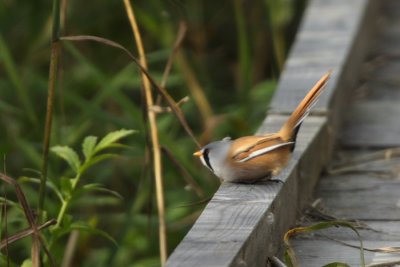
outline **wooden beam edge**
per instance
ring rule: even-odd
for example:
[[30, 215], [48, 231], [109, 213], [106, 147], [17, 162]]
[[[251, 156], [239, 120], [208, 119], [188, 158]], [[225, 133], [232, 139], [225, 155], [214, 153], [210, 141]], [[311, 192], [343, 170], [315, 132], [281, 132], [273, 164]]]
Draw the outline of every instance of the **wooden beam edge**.
[[[311, 116], [305, 121], [299, 136], [299, 144], [304, 144], [302, 148], [297, 148], [289, 165], [278, 177], [286, 182], [280, 186], [275, 184], [253, 185], [223, 184], [207, 206], [198, 220], [167, 261], [166, 266], [265, 266], [268, 256], [274, 255], [278, 250], [283, 234], [295, 220], [298, 212], [305, 205], [313, 190], [320, 172], [330, 157], [336, 128], [341, 111], [328, 113], [328, 107], [317, 113], [323, 116]], [[345, 94], [335, 92], [340, 86], [349, 84], [354, 80], [346, 73], [351, 69], [357, 67], [361, 53], [356, 51], [355, 60], [350, 53], [346, 61], [339, 64], [340, 68], [337, 75], [332, 83], [335, 91], [331, 100], [327, 101], [330, 108], [345, 98]], [[260, 132], [277, 126], [279, 122], [285, 119], [287, 112], [277, 109], [273, 110], [266, 120], [268, 127], [261, 126]], [[371, 14], [373, 8], [371, 4], [374, 0], [365, 0], [366, 7], [364, 15], [357, 18], [359, 27], [363, 24], [366, 14]], [[368, 31], [358, 29], [357, 39], [364, 40], [368, 35]], [[233, 211], [237, 217], [225, 218], [231, 214], [224, 211]], [[352, 50], [357, 49], [355, 41], [350, 44]], [[234, 220], [243, 220], [239, 224]], [[252, 215], [257, 217], [252, 222]], [[254, 197], [254, 191], [259, 195]], [[255, 214], [253, 208], [260, 214]], [[319, 1], [314, 0], [311, 5]], [[245, 207], [243, 212], [238, 211]]]
[[[307, 202], [299, 193], [310, 189], [303, 189], [315, 184], [322, 167], [327, 159], [323, 156], [319, 156], [317, 161], [312, 159], [314, 155], [322, 153], [321, 145], [325, 145], [328, 138], [327, 122], [325, 117], [316, 117], [306, 120], [298, 136], [299, 145], [295, 150], [293, 156], [288, 165], [276, 179], [280, 179], [284, 183], [267, 181], [263, 183], [249, 185], [228, 183], [223, 183], [188, 234], [178, 246], [167, 262], [166, 266], [258, 266], [257, 262], [265, 263], [268, 257], [277, 253], [284, 233], [295, 220], [302, 204]], [[265, 123], [269, 125], [276, 125], [285, 120], [286, 116], [269, 116]], [[316, 164], [309, 164], [310, 159]], [[307, 173], [303, 178], [301, 173]]]

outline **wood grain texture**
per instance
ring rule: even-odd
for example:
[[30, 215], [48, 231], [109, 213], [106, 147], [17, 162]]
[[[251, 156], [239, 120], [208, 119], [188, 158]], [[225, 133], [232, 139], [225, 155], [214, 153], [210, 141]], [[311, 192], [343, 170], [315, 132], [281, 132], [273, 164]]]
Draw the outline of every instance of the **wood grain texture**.
[[[400, 221], [373, 221], [363, 220], [362, 223], [369, 227], [362, 229], [358, 229], [359, 233], [363, 241], [400, 241]], [[325, 240], [334, 239], [344, 241], [354, 240], [353, 241], [357, 240], [357, 237], [354, 232], [350, 229], [342, 227], [334, 227], [326, 229], [320, 230], [315, 232], [306, 234], [302, 234], [296, 237], [296, 241], [305, 240]]]
[[[344, 97], [343, 93], [354, 77], [345, 72], [352, 67], [357, 69], [364, 52], [365, 41], [372, 28], [364, 28], [366, 15], [372, 11], [370, 0], [311, 0], [295, 43], [280, 80], [277, 92], [271, 104], [271, 112], [260, 128], [259, 133], [277, 131], [289, 115], [319, 78], [330, 69], [334, 71], [326, 92], [309, 117], [304, 122], [298, 136], [296, 149], [288, 165], [277, 178], [285, 183], [267, 182], [263, 184], [246, 185], [223, 183], [192, 228], [168, 259], [166, 266], [266, 266], [267, 258], [277, 253], [281, 244], [283, 235], [294, 222], [298, 214], [310, 197], [320, 172], [329, 159], [332, 150], [336, 127], [340, 120], [341, 101]], [[331, 107], [339, 107], [333, 112], [327, 112]], [[354, 46], [360, 43], [360, 47], [354, 52]], [[340, 89], [341, 93], [335, 93]]]
[[[374, 1], [356, 0], [352, 1], [342, 0], [314, 0], [307, 10], [304, 21], [291, 51], [278, 85], [278, 90], [273, 99], [271, 106], [271, 113], [290, 113], [312, 85], [313, 81], [317, 81], [320, 76], [329, 69], [334, 71], [326, 92], [316, 106], [313, 112], [318, 114], [325, 113], [334, 105], [334, 95], [346, 89], [347, 85], [356, 79], [357, 74], [354, 68], [359, 65], [365, 54], [366, 46], [364, 41], [369, 35], [370, 25], [361, 28], [361, 24], [366, 22], [363, 17], [374, 11]], [[351, 76], [347, 76], [347, 68], [351, 69]]]
[[400, 22], [399, 18], [400, 8], [400, 1], [383, 1], [382, 5], [382, 10], [381, 14], [385, 16], [381, 16], [377, 22], [382, 30], [378, 40], [377, 38], [374, 42], [374, 49], [371, 54], [374, 55], [388, 55], [395, 56], [399, 55], [400, 51], [399, 43], [400, 35]]
[[[298, 240], [293, 242], [293, 244], [300, 262], [300, 266], [309, 267], [319, 267], [332, 262], [341, 262], [346, 263], [350, 266], [354, 267], [361, 266], [360, 261], [360, 254], [358, 249], [345, 246], [333, 241], [325, 240]], [[375, 263], [380, 263], [388, 261], [400, 260], [400, 255], [396, 254], [388, 254], [365, 251], [365, 260], [366, 264]], [[388, 242], [382, 241], [365, 241], [363, 246], [370, 248], [377, 248], [389, 246], [400, 246], [400, 241], [392, 241]], [[352, 241], [346, 241], [353, 245], [359, 245], [358, 241], [354, 240]]]
[[[193, 227], [171, 256], [166, 266], [265, 266], [268, 257], [277, 253], [282, 236], [289, 226], [293, 223], [300, 208], [299, 204], [304, 197], [298, 195], [299, 190], [297, 176], [301, 162], [306, 156], [305, 154], [315, 154], [317, 148], [313, 141], [325, 139], [320, 135], [326, 135], [326, 118], [310, 118], [304, 122], [304, 130], [299, 132], [298, 137], [299, 146], [295, 149], [294, 154], [287, 167], [274, 179], [281, 179], [284, 183], [270, 181], [251, 185], [241, 184], [223, 183]], [[307, 165], [309, 175], [308, 179], [316, 181], [322, 165]], [[275, 118], [272, 115], [271, 120], [278, 124], [286, 118]], [[311, 182], [302, 186], [308, 185], [316, 182]]]
[[400, 220], [400, 180], [383, 178], [369, 173], [358, 174], [337, 176], [330, 177], [325, 179], [321, 179], [317, 192], [317, 197], [321, 197], [323, 202], [327, 207], [328, 213], [334, 216], [341, 218], [368, 220]]
[[[379, 34], [374, 38], [375, 42], [362, 69], [359, 85], [353, 93], [349, 95], [350, 104], [344, 113], [345, 117], [345, 122], [342, 126], [340, 138], [340, 149], [336, 151], [342, 158], [337, 166], [332, 168], [331, 175], [326, 175], [320, 180], [316, 190], [316, 197], [321, 199], [326, 214], [334, 216], [340, 219], [353, 219], [360, 220], [373, 229], [361, 229], [360, 233], [366, 248], [377, 248], [394, 246], [398, 247], [400, 243], [400, 158], [395, 155], [377, 153], [376, 148], [398, 146], [400, 133], [400, 110], [398, 102], [400, 98], [400, 87], [398, 75], [400, 68], [399, 48], [400, 40], [400, 2], [395, 0], [383, 0], [378, 21], [381, 23]], [[320, 231], [296, 237], [294, 241], [295, 249], [300, 260], [301, 266], [320, 266], [332, 262], [340, 261], [353, 266], [360, 266], [359, 254], [357, 250], [328, 239], [334, 239], [357, 245], [357, 237], [348, 229], [339, 227]], [[372, 252], [365, 252], [366, 263], [380, 263], [389, 261], [400, 260], [399, 254], [388, 254]]]
[[377, 148], [392, 147], [400, 146], [400, 122], [399, 118], [400, 114], [400, 106], [398, 102], [378, 101], [365, 101], [363, 102], [357, 103], [349, 109], [343, 130], [341, 133], [340, 138], [341, 143], [345, 146], [373, 147]]

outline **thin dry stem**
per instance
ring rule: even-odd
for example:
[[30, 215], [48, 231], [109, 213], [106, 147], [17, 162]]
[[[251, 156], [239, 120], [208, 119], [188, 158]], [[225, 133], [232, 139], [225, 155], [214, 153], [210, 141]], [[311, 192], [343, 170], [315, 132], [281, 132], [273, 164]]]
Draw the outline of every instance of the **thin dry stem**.
[[[32, 228], [29, 228], [11, 236], [4, 239], [0, 242], [0, 249], [7, 248], [8, 246], [9, 245], [21, 239], [31, 235], [35, 232], [34, 231]], [[53, 225], [57, 222], [53, 219], [52, 219], [37, 227], [38, 231], [42, 230], [42, 229], [46, 228], [51, 225]]]
[[68, 0], [61, 0], [60, 17], [60, 29], [63, 30], [64, 33], [66, 28], [67, 8], [68, 4]]
[[[165, 107], [157, 105], [153, 105], [152, 107], [147, 107], [149, 108], [153, 111], [157, 113], [169, 113], [174, 111], [169, 106]], [[188, 102], [190, 97], [186, 96], [177, 102], [177, 106], [179, 107]]]
[[21, 188], [17, 181], [10, 177], [0, 172], [0, 179], [8, 184], [12, 185], [14, 187], [16, 195], [31, 229], [32, 229], [32, 266], [40, 266], [39, 256], [40, 248], [41, 247], [43, 248], [47, 256], [50, 260], [51, 266], [54, 266], [54, 261], [46, 247], [40, 235], [38, 227], [36, 223], [35, 217], [28, 203], [24, 193]]
[[[167, 256], [167, 242], [166, 235], [165, 210], [163, 184], [162, 171], [161, 154], [156, 121], [156, 113], [149, 109], [147, 114], [150, 126], [150, 131], [152, 143], [153, 161], [156, 188], [157, 204], [159, 219], [159, 235], [160, 257], [162, 266], [166, 262]], [[129, 0], [124, 0], [124, 2], [127, 13], [133, 32], [137, 46], [140, 62], [143, 67], [147, 70], [147, 63], [142, 42], [141, 37], [131, 4], [130, 4]], [[153, 98], [151, 90], [150, 82], [146, 75], [142, 72], [142, 78], [145, 94], [147, 107], [153, 107]]]
[[192, 139], [195, 144], [196, 144], [199, 149], [201, 146], [194, 135], [183, 114], [181, 110], [172, 97], [168, 94], [166, 90], [157, 84], [145, 68], [141, 64], [126, 48], [119, 44], [115, 42], [108, 39], [102, 38], [97, 36], [83, 35], [77, 36], [65, 36], [60, 38], [60, 40], [67, 41], [93, 41], [101, 43], [121, 50], [128, 55], [133, 62], [139, 67], [141, 71], [148, 79], [151, 84], [164, 98], [170, 107], [176, 117], [184, 129]]
[[[3, 218], [5, 219], [0, 222], [4, 222], [4, 232], [6, 237], [5, 238], [4, 246], [5, 250], [5, 254], [7, 261], [7, 267], [9, 267], [10, 266], [9, 251], [8, 247], [10, 242], [9, 241], [7, 237], [8, 233], [8, 226], [7, 207], [7, 195], [4, 186], [2, 186], [3, 196], [3, 202], [1, 210], [1, 216], [2, 220]], [[4, 174], [7, 175], [6, 164], [6, 155], [3, 155], [3, 162]], [[0, 225], [0, 236], [1, 234], [1, 229], [3, 228], [1, 224]], [[2, 248], [3, 247], [0, 247], [0, 251]]]
[[57, 41], [52, 43], [50, 64], [49, 77], [48, 93], [47, 104], [46, 118], [44, 132], [43, 153], [42, 166], [41, 170], [42, 174], [41, 179], [39, 193], [39, 203], [38, 207], [39, 213], [43, 210], [45, 196], [47, 175], [49, 149], [51, 132], [52, 124], [52, 120], [54, 100], [56, 82], [56, 78], [58, 62], [60, 45], [60, 41]]
[[[4, 246], [0, 246], [0, 250], [4, 248], [5, 248], [4, 252], [7, 262], [7, 267], [11, 266], [10, 265], [9, 250], [9, 245], [10, 243], [8, 237], [7, 239], [8, 233], [8, 229], [7, 224], [8, 226], [7, 213], [6, 194], [4, 190], [4, 188], [1, 189], [3, 189], [4, 201], [2, 205], [1, 212], [1, 218], [2, 218], [1, 222], [4, 222], [4, 235], [6, 236], [4, 242]], [[3, 228], [2, 226], [1, 229]]]
[[73, 258], [76, 248], [77, 243], [79, 238], [79, 234], [80, 234], [78, 230], [73, 230], [69, 236], [67, 244], [63, 258], [62, 262], [61, 267], [68, 267], [72, 266]]

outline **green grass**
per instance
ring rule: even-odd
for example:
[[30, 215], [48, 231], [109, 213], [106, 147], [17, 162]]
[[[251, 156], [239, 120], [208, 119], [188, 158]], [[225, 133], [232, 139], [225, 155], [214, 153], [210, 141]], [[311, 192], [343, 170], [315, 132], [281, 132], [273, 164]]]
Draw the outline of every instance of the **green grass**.
[[[81, 184], [99, 183], [109, 190], [118, 192], [123, 199], [116, 199], [99, 192], [81, 196], [69, 204], [67, 217], [103, 231], [115, 240], [118, 247], [103, 236], [84, 231], [79, 234], [76, 242], [72, 266], [159, 266], [157, 215], [153, 177], [149, 162], [146, 137], [147, 125], [144, 119], [140, 72], [124, 53], [101, 44], [90, 42], [63, 42], [59, 62], [50, 146], [69, 146], [79, 151], [82, 140], [89, 135], [102, 136], [121, 128], [134, 129], [139, 132], [122, 140], [126, 148], [118, 150], [119, 157], [104, 161], [86, 171]], [[254, 132], [264, 117], [299, 17], [302, 11], [295, 0], [225, 1], [152, 1], [133, 2], [148, 59], [150, 73], [155, 80], [160, 81], [181, 20], [186, 22], [188, 30], [180, 49], [181, 59], [174, 63], [166, 88], [176, 101], [188, 95], [191, 99], [182, 106], [183, 113], [202, 144], [226, 136], [236, 137]], [[37, 209], [40, 186], [20, 177], [39, 177], [42, 164], [43, 132], [46, 114], [46, 104], [49, 75], [50, 44], [53, 34], [51, 24], [52, 7], [48, 1], [21, 2], [4, 0], [0, 5], [0, 122], [3, 127], [0, 136], [0, 155], [5, 158], [2, 168], [10, 176], [18, 178], [32, 208]], [[84, 2], [69, 1], [65, 27], [60, 30], [64, 35], [96, 35], [121, 43], [132, 52], [136, 50], [122, 1]], [[203, 199], [187, 186], [187, 182], [168, 157], [163, 156], [163, 168], [169, 253], [178, 244], [205, 205], [181, 206]], [[219, 182], [191, 156], [196, 147], [172, 113], [159, 114], [157, 120], [161, 145], [165, 146], [188, 172], [209, 198], [217, 188]], [[6, 216], [1, 216], [2, 238], [6, 233], [16, 233], [29, 227], [18, 206], [9, 205]], [[71, 167], [50, 152], [47, 179], [61, 185], [62, 177], [72, 177]], [[11, 262], [19, 265], [30, 256], [31, 238], [25, 238], [9, 246], [8, 257]], [[61, 206], [55, 193], [46, 189], [45, 202], [46, 219], [56, 218]], [[59, 264], [65, 252], [68, 235], [64, 235], [50, 251]], [[17, 201], [15, 193], [10, 186], [1, 185], [9, 200]], [[196, 81], [207, 103], [190, 93]], [[50, 240], [53, 234], [50, 229], [42, 230], [46, 240]], [[1, 261], [7, 257], [3, 249]]]

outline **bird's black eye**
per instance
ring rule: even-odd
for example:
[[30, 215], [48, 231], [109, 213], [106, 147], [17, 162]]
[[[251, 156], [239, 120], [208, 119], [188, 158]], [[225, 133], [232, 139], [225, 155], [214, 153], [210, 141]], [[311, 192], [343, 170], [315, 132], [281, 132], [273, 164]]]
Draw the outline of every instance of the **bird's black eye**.
[[209, 149], [205, 149], [203, 153], [204, 160], [207, 166], [213, 171], [214, 171], [210, 163], [209, 153]]

